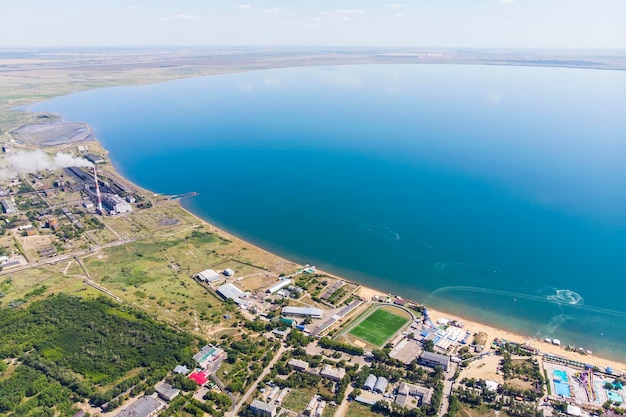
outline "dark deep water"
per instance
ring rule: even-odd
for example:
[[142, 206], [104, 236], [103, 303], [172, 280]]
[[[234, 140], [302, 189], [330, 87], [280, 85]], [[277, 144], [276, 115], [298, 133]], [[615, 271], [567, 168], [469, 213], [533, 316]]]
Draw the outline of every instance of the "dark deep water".
[[312, 264], [363, 283], [472, 318], [532, 336], [553, 337], [625, 360], [626, 310], [626, 85], [625, 72], [553, 68], [425, 65], [382, 65], [282, 69], [183, 80], [148, 86], [109, 88], [68, 95], [33, 107], [34, 111], [56, 111], [69, 121], [88, 121], [122, 173], [139, 185], [161, 193], [200, 192], [200, 196], [184, 204], [195, 213], [241, 237], [291, 259]]

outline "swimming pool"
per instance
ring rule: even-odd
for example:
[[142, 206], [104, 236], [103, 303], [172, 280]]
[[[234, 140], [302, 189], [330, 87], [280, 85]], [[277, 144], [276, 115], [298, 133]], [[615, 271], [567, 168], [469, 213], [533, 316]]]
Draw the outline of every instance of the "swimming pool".
[[619, 404], [623, 403], [623, 400], [620, 394], [614, 391], [607, 390], [606, 392], [607, 394], [608, 399], [612, 401], [614, 403], [619, 403]]
[[570, 386], [566, 383], [564, 383], [556, 379], [554, 379], [554, 381], [555, 393], [560, 396], [565, 397], [571, 397], [571, 395]]
[[567, 383], [568, 381], [567, 373], [565, 371], [559, 370], [553, 370], [553, 374], [556, 380], [558, 380], [564, 383]]

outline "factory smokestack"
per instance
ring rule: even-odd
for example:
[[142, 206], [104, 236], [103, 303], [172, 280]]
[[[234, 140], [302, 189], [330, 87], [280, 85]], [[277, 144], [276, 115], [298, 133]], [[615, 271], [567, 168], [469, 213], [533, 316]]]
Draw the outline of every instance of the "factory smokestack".
[[96, 190], [97, 202], [97, 210], [99, 214], [103, 214], [102, 200], [100, 191], [99, 186], [97, 174], [97, 169], [96, 165], [93, 165], [93, 169], [95, 185]]

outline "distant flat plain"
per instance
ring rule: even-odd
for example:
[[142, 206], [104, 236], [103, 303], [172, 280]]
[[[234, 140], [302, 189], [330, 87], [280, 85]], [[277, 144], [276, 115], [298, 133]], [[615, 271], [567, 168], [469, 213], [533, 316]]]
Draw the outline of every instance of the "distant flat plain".
[[219, 47], [202, 48], [120, 49], [58, 49], [0, 50], [0, 139], [8, 139], [7, 132], [23, 124], [40, 121], [38, 115], [11, 110], [17, 107], [24, 107], [36, 102], [77, 91], [112, 86], [150, 84], [169, 80], [227, 73], [286, 67], [357, 64], [384, 64], [397, 63], [502, 65], [559, 67], [617, 70], [626, 70], [626, 51], [519, 50], [406, 48], [321, 48]]

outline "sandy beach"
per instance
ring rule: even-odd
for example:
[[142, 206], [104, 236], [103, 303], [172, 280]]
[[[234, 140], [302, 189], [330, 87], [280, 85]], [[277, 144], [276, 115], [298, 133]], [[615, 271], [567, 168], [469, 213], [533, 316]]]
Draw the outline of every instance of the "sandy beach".
[[[457, 320], [465, 324], [465, 328], [473, 334], [483, 332], [487, 335], [487, 346], [490, 346], [493, 340], [497, 338], [503, 339], [521, 344], [526, 344], [542, 352], [557, 355], [571, 360], [594, 365], [602, 368], [607, 367], [612, 367], [615, 372], [626, 373], [626, 364], [616, 361], [607, 359], [594, 355], [588, 355], [565, 350], [563, 347], [554, 345], [541, 340], [527, 337], [501, 329], [466, 319], [466, 318], [453, 315], [433, 309], [428, 305], [429, 315], [434, 322], [441, 318], [452, 320]], [[500, 374], [499, 378], [493, 371], [499, 360], [492, 364], [494, 357], [487, 357], [487, 358], [473, 362], [469, 368], [475, 370], [467, 377], [473, 377], [498, 380], [502, 378]], [[389, 295], [371, 288], [361, 287], [359, 294], [366, 299], [370, 299], [374, 296], [383, 297]], [[481, 364], [485, 364], [484, 367], [478, 368]]]

